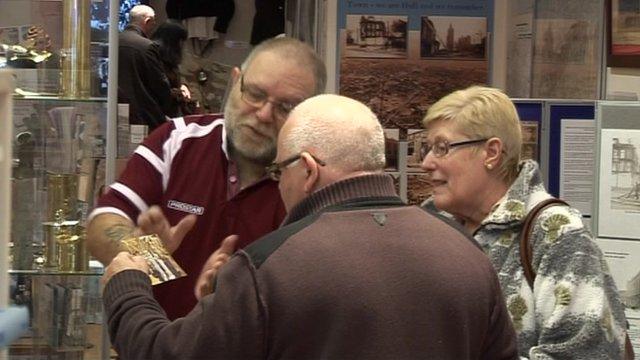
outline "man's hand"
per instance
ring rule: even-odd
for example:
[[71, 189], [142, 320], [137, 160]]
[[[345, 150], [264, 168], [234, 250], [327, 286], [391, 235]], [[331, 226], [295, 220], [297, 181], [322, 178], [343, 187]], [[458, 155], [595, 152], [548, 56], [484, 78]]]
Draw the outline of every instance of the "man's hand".
[[235, 251], [238, 239], [238, 235], [230, 235], [223, 240], [220, 246], [208, 259], [204, 265], [202, 270], [199, 276], [194, 290], [196, 298], [199, 300], [203, 297], [213, 292], [213, 281], [220, 267], [229, 261], [230, 258]]
[[191, 99], [191, 93], [188, 87], [184, 84], [183, 83], [180, 87], [180, 89], [182, 96], [186, 99]]
[[107, 266], [104, 273], [102, 277], [102, 282], [105, 286], [113, 276], [118, 273], [125, 270], [138, 270], [148, 274], [149, 270], [148, 264], [144, 258], [140, 256], [134, 256], [127, 252], [120, 252], [111, 262], [109, 266]]
[[144, 235], [157, 234], [162, 240], [169, 253], [173, 253], [177, 249], [187, 233], [196, 224], [197, 216], [192, 214], [186, 216], [178, 222], [175, 226], [171, 227], [159, 206], [154, 205], [147, 211], [142, 213], [138, 216], [137, 223], [136, 235]]

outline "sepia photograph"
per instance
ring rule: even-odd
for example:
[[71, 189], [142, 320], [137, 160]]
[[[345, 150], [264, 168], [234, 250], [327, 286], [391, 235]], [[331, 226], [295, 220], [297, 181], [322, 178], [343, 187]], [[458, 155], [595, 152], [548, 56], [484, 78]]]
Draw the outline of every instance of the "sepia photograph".
[[521, 160], [531, 159], [532, 160], [539, 161], [538, 150], [538, 122], [532, 121], [523, 120], [521, 123], [522, 138], [521, 153]]
[[421, 18], [420, 51], [421, 56], [429, 58], [433, 57], [438, 58], [458, 58], [470, 60], [477, 59], [484, 59], [486, 55], [487, 27], [486, 23], [486, 18], [482, 17], [435, 16], [425, 16]]
[[640, 211], [640, 178], [639, 163], [640, 137], [635, 137], [627, 136], [624, 138], [612, 138], [611, 149], [612, 153], [610, 177], [611, 201], [611, 208], [617, 210], [636, 210]]
[[479, 61], [451, 60], [439, 59], [428, 60], [392, 59], [372, 59], [346, 58], [342, 57], [340, 64], [339, 94], [359, 100], [370, 107], [378, 116], [384, 128], [416, 129], [421, 128], [421, 121], [430, 105], [453, 91], [475, 85], [486, 85], [488, 80], [488, 64], [487, 60]]
[[640, 130], [620, 129], [603, 129], [600, 144], [600, 177], [598, 199], [598, 236], [605, 236], [625, 238], [638, 238], [637, 226], [635, 226], [640, 218]]
[[597, 25], [597, 21], [568, 19], [537, 19], [535, 25], [538, 30], [535, 36], [535, 51], [533, 65], [532, 89], [531, 97], [569, 98], [592, 99], [597, 98], [598, 70], [600, 65], [599, 60]]
[[378, 15], [366, 15], [347, 15], [346, 22], [345, 52], [344, 57], [369, 58], [405, 58], [407, 55], [407, 30], [408, 16]]

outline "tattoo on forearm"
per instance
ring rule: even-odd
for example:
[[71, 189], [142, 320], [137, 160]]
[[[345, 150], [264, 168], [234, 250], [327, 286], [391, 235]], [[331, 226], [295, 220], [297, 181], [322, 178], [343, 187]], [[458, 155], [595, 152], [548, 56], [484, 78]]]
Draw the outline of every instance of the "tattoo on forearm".
[[115, 225], [108, 227], [104, 230], [104, 233], [109, 240], [113, 242], [118, 242], [129, 237], [133, 235], [134, 228], [129, 225], [123, 224], [115, 224]]

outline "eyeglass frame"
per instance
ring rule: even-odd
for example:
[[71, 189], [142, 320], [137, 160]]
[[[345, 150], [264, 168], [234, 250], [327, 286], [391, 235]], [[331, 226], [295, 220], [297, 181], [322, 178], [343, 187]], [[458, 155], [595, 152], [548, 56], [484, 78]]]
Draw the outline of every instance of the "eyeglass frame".
[[265, 167], [265, 171], [267, 176], [274, 181], [280, 181], [282, 170], [297, 161], [301, 159], [303, 154], [306, 153], [313, 158], [316, 163], [321, 166], [325, 166], [327, 164], [315, 156], [305, 151], [304, 151], [279, 162], [272, 162], [269, 166]]
[[[261, 108], [268, 103], [272, 103], [272, 113], [275, 118], [280, 119], [286, 119], [289, 114], [300, 102], [296, 103], [296, 104], [285, 102], [269, 100], [268, 98], [269, 96], [265, 93], [261, 95], [262, 99], [255, 101], [253, 101], [246, 99], [246, 96], [255, 97], [251, 94], [247, 95], [247, 89], [244, 82], [244, 72], [240, 78], [240, 89], [241, 99], [247, 104], [258, 109]], [[253, 90], [248, 92], [253, 93]], [[261, 93], [263, 91], [260, 89]]]
[[430, 146], [425, 141], [420, 148], [420, 161], [424, 160], [428, 154], [432, 151], [436, 143], [444, 144], [445, 151], [441, 154], [434, 153], [434, 157], [441, 158], [449, 154], [450, 150], [457, 147], [466, 146], [477, 144], [490, 140], [490, 138], [481, 138], [483, 139], [465, 140], [451, 143], [447, 140], [440, 140]]

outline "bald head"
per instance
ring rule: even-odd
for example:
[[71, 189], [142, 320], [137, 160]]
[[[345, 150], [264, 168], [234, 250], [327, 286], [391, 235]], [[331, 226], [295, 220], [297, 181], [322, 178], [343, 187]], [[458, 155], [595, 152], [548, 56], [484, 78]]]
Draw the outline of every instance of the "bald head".
[[304, 151], [308, 151], [325, 161], [327, 165], [340, 170], [344, 173], [363, 172], [376, 172], [383, 171], [385, 164], [384, 139], [383, 129], [374, 113], [365, 105], [355, 100], [340, 95], [325, 94], [310, 98], [301, 103], [293, 110], [281, 131], [279, 143], [287, 153], [295, 154]]
[[151, 33], [155, 25], [155, 11], [150, 6], [144, 5], [135, 5], [129, 13], [129, 21], [131, 25], [135, 25], [141, 28], [148, 37]]

